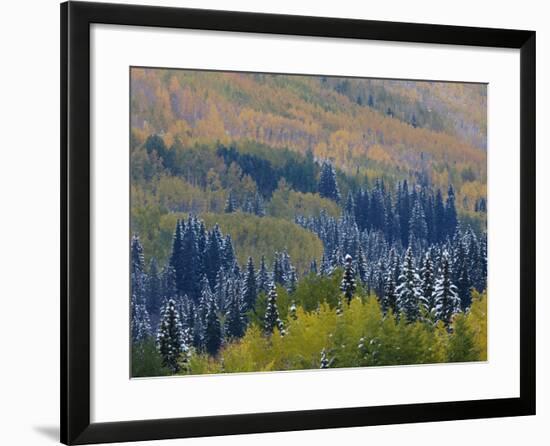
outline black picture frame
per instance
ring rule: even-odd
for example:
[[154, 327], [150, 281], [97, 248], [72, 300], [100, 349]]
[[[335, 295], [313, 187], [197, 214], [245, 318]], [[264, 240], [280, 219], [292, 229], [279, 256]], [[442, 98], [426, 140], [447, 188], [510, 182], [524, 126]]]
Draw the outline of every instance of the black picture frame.
[[[161, 439], [390, 424], [527, 415], [535, 415], [535, 31], [479, 28], [281, 15], [97, 3], [69, 2], [61, 4], [61, 321], [61, 441], [66, 444], [80, 444]], [[90, 423], [90, 128], [90, 27], [92, 23], [310, 36], [508, 48], [520, 49], [520, 213], [520, 397], [512, 398], [314, 410], [99, 423]]]

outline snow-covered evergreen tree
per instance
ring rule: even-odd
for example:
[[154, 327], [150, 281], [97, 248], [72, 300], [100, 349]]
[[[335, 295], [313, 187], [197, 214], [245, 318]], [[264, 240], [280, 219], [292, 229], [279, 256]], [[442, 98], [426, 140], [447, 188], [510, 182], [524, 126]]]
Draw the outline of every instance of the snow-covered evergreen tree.
[[147, 277], [145, 271], [145, 265], [142, 246], [138, 234], [133, 234], [131, 241], [131, 291], [137, 303], [141, 304], [145, 304], [146, 296], [146, 287]]
[[226, 271], [232, 271], [234, 268], [236, 263], [236, 258], [234, 250], [231, 236], [227, 234], [223, 242], [223, 250], [222, 263]]
[[461, 302], [461, 307], [463, 311], [470, 307], [472, 299], [471, 292], [472, 285], [469, 272], [472, 262], [476, 259], [470, 258], [465, 242], [465, 241], [458, 230], [454, 246], [454, 258], [452, 263], [453, 273], [453, 282], [456, 284], [458, 296]]
[[435, 282], [434, 267], [432, 257], [432, 251], [428, 250], [425, 254], [422, 264], [421, 269], [421, 283], [420, 285], [421, 293], [424, 298], [424, 300], [428, 314], [432, 314], [435, 310]]
[[172, 249], [169, 261], [169, 265], [172, 269], [174, 273], [174, 278], [176, 289], [176, 293], [185, 294], [183, 279], [183, 271], [185, 267], [183, 263], [183, 258], [185, 255], [183, 245], [183, 236], [185, 224], [182, 220], [178, 219], [176, 225], [172, 241]]
[[271, 335], [276, 326], [282, 336], [284, 333], [284, 327], [283, 323], [280, 318], [278, 309], [277, 305], [277, 301], [278, 297], [275, 285], [272, 281], [268, 294], [266, 310], [264, 318], [264, 330], [267, 335]]
[[252, 257], [249, 257], [247, 263], [246, 271], [244, 281], [243, 299], [245, 307], [249, 309], [253, 308], [256, 302], [257, 294], [258, 294], [257, 289], [256, 274]]
[[200, 285], [199, 288], [201, 291], [201, 301], [204, 302], [208, 302], [213, 298], [213, 294], [209, 284], [209, 282], [205, 274], [200, 281]]
[[193, 342], [194, 321], [195, 317], [195, 308], [193, 302], [186, 296], [179, 296], [175, 299], [176, 303], [176, 307], [180, 316], [180, 320], [184, 333], [188, 337], [185, 339], [185, 343], [190, 346]]
[[293, 267], [291, 267], [290, 271], [287, 276], [287, 291], [290, 293], [294, 293], [294, 291], [296, 291], [298, 279], [296, 272], [296, 269]]
[[355, 271], [353, 265], [353, 259], [348, 253], [345, 257], [344, 273], [342, 279], [340, 288], [344, 295], [349, 305], [353, 296], [356, 290]]
[[288, 253], [285, 249], [281, 255], [280, 258], [281, 265], [283, 273], [283, 277], [284, 279], [283, 284], [287, 286], [290, 278], [291, 273], [294, 268], [291, 261], [290, 257]]
[[200, 288], [197, 278], [201, 277], [202, 261], [201, 254], [198, 249], [198, 238], [199, 224], [196, 218], [190, 215], [186, 223], [180, 220], [177, 224], [173, 240], [172, 253], [170, 259], [170, 265], [174, 268], [176, 277], [176, 287], [180, 295], [186, 294], [196, 302], [200, 296]]
[[258, 293], [263, 292], [267, 294], [269, 290], [270, 279], [265, 260], [265, 256], [262, 256], [258, 273], [257, 278], [257, 289]]
[[321, 197], [330, 199], [336, 202], [340, 201], [341, 197], [336, 178], [336, 173], [332, 164], [328, 161], [324, 161], [321, 167], [320, 177], [319, 179], [318, 190]]
[[157, 348], [163, 360], [163, 364], [173, 372], [179, 371], [179, 364], [180, 356], [188, 354], [189, 348], [184, 341], [184, 334], [179, 315], [176, 307], [176, 303], [174, 299], [168, 299], [163, 307], [161, 311], [161, 317], [157, 334], [156, 343]]
[[361, 245], [360, 243], [357, 252], [357, 261], [356, 259], [357, 267], [357, 274], [362, 283], [364, 284], [367, 282], [368, 278], [368, 269], [366, 259]]
[[246, 328], [246, 320], [244, 314], [244, 307], [241, 298], [236, 294], [234, 294], [228, 305], [225, 321], [225, 334], [228, 339], [236, 338], [240, 338], [244, 335]]
[[458, 296], [456, 287], [452, 282], [452, 273], [451, 264], [448, 252], [444, 251], [442, 255], [441, 265], [435, 288], [435, 313], [437, 320], [441, 320], [449, 328], [453, 315], [460, 311], [460, 300]]
[[412, 250], [410, 247], [406, 251], [401, 270], [401, 274], [399, 278], [399, 284], [396, 290], [397, 294], [397, 306], [400, 313], [402, 313], [409, 322], [414, 322], [419, 318], [420, 312], [420, 305], [424, 300], [419, 287], [419, 283], [420, 281], [414, 261]]
[[145, 304], [139, 303], [133, 294], [131, 301], [131, 325], [132, 341], [135, 343], [139, 343], [149, 338], [152, 335], [150, 319]]
[[226, 305], [226, 290], [228, 283], [226, 279], [226, 275], [223, 269], [224, 268], [220, 268], [216, 276], [216, 284], [213, 291], [214, 297], [216, 304], [219, 309], [224, 309]]

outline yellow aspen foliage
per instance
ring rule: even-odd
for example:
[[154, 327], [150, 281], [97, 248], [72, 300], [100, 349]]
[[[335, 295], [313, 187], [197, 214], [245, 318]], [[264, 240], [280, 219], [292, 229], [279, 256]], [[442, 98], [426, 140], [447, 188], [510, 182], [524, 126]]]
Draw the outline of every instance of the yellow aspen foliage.
[[[320, 301], [315, 310], [306, 311], [299, 304], [293, 317], [284, 317], [284, 334], [275, 329], [272, 335], [266, 336], [259, 323], [250, 324], [243, 338], [226, 344], [216, 358], [194, 352], [187, 369], [180, 373], [221, 373], [311, 369], [320, 367], [320, 353], [324, 351], [332, 367], [379, 366], [475, 361], [486, 361], [486, 337], [483, 333], [486, 329], [485, 294], [474, 293], [473, 305], [468, 313], [455, 315], [451, 332], [440, 322], [434, 325], [428, 321], [409, 323], [403, 318], [398, 319], [390, 312], [384, 316], [374, 295], [363, 299], [354, 296], [349, 305], [345, 304], [338, 309]], [[285, 307], [284, 315], [288, 314], [286, 307], [289, 303], [287, 298], [278, 304]]]

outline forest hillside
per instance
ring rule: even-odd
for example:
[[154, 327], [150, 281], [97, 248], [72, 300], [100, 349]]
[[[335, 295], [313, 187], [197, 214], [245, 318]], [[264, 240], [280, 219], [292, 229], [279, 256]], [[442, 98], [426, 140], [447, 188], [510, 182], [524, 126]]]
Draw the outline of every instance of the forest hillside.
[[131, 253], [133, 376], [179, 373], [208, 373], [486, 360], [487, 199], [486, 194], [486, 85], [468, 84], [132, 68], [131, 75]]

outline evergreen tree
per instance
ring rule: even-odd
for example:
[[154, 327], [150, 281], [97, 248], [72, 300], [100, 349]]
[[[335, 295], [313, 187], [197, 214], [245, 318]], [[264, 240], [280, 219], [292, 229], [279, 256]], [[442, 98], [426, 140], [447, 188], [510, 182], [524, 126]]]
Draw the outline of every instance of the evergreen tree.
[[468, 228], [464, 241], [468, 255], [468, 266], [471, 285], [481, 292], [484, 290], [484, 278], [482, 272], [482, 255], [478, 238], [472, 229]]
[[284, 333], [284, 325], [280, 319], [278, 310], [277, 305], [277, 299], [278, 297], [275, 285], [273, 282], [270, 285], [270, 289], [268, 293], [266, 310], [264, 318], [264, 330], [267, 335], [271, 335], [276, 326], [277, 327], [282, 336]]
[[197, 231], [197, 252], [199, 259], [199, 265], [197, 269], [197, 274], [201, 277], [205, 274], [207, 274], [206, 267], [207, 267], [206, 260], [206, 246], [208, 243], [208, 232], [205, 225], [204, 226], [204, 221], [201, 220], [198, 224]]
[[168, 299], [173, 298], [177, 295], [176, 276], [175, 270], [172, 266], [168, 264], [163, 270], [161, 280], [161, 298], [158, 303], [162, 304], [161, 300], [164, 298]]
[[223, 247], [224, 242], [218, 225], [215, 225], [208, 237], [205, 255], [205, 272], [212, 288], [216, 286], [216, 277], [222, 265]]
[[252, 208], [252, 212], [256, 215], [262, 217], [266, 215], [265, 210], [264, 203], [262, 198], [260, 194], [256, 192], [254, 196], [254, 198]]
[[144, 273], [144, 261], [143, 250], [138, 234], [133, 234], [131, 241], [131, 259], [132, 273], [137, 272]]
[[234, 196], [232, 191], [229, 191], [224, 210], [225, 213], [232, 213], [237, 211], [237, 204]]
[[471, 305], [472, 301], [472, 290], [471, 283], [468, 272], [467, 268], [463, 268], [460, 273], [457, 283], [457, 290], [459, 298], [461, 303], [461, 307], [462, 311], [466, 311]]
[[446, 220], [445, 207], [442, 196], [441, 192], [438, 188], [436, 195], [434, 207], [434, 233], [436, 242], [440, 242], [444, 241], [447, 234], [446, 225]]
[[409, 222], [409, 246], [412, 246], [412, 242], [413, 240], [420, 244], [420, 247], [423, 247], [426, 243], [428, 232], [425, 214], [421, 202], [417, 199], [414, 204]]
[[447, 251], [444, 251], [442, 255], [440, 271], [435, 288], [435, 313], [437, 320], [441, 320], [449, 328], [453, 315], [460, 311], [460, 300], [458, 297], [456, 287], [452, 282], [452, 272], [449, 255]]
[[162, 287], [162, 281], [158, 267], [156, 259], [154, 257], [151, 259], [147, 281], [146, 293], [147, 297], [147, 311], [151, 314], [158, 314], [160, 309], [161, 297], [163, 292]]
[[203, 303], [207, 303], [211, 301], [209, 300], [213, 300], [213, 294], [209, 284], [209, 282], [206, 276], [203, 276], [200, 282], [200, 283], [199, 287], [201, 291], [201, 295], [200, 300]]
[[476, 259], [469, 257], [464, 241], [460, 235], [460, 231], [457, 231], [457, 239], [455, 243], [455, 248], [453, 266], [453, 282], [456, 283], [458, 296], [461, 303], [461, 309], [464, 311], [470, 307], [472, 299], [471, 292], [472, 285], [469, 273], [470, 264]]
[[431, 250], [428, 250], [425, 255], [423, 261], [421, 269], [421, 285], [420, 287], [422, 295], [426, 304], [426, 308], [429, 314], [432, 314], [435, 310], [435, 286], [434, 267], [432, 258], [432, 254]]
[[418, 320], [420, 312], [420, 303], [424, 300], [419, 287], [419, 277], [414, 262], [412, 250], [410, 247], [406, 251], [401, 270], [401, 274], [399, 278], [399, 284], [396, 290], [397, 294], [397, 305], [399, 312], [403, 314], [408, 322], [413, 322]]
[[257, 289], [258, 293], [263, 292], [267, 294], [269, 290], [270, 279], [265, 260], [265, 256], [262, 256], [260, 266], [258, 273], [257, 282]]
[[289, 293], [293, 293], [296, 289], [298, 280], [295, 268], [291, 267], [289, 274], [288, 272], [287, 283], [287, 290]]
[[186, 296], [180, 296], [175, 299], [176, 303], [176, 308], [178, 311], [180, 318], [180, 320], [184, 333], [187, 337], [185, 340], [186, 345], [191, 345], [193, 342], [193, 338], [194, 322], [195, 314], [194, 305], [192, 301]]
[[388, 260], [387, 264], [388, 272], [390, 273], [395, 284], [397, 284], [399, 280], [400, 272], [400, 265], [398, 256], [395, 247], [392, 247], [388, 253]]
[[325, 254], [324, 250], [323, 255], [321, 262], [321, 266], [319, 272], [320, 276], [327, 276], [331, 274], [332, 274], [333, 270], [330, 260]]
[[396, 283], [394, 278], [391, 269], [388, 269], [384, 276], [384, 284], [383, 293], [381, 301], [381, 307], [384, 314], [386, 314], [391, 310], [393, 314], [397, 314], [398, 310], [397, 305], [397, 297]]
[[429, 194], [426, 199], [426, 202], [424, 208], [426, 221], [427, 231], [427, 238], [428, 244], [432, 244], [437, 242], [436, 239], [435, 228], [434, 205], [434, 201], [433, 194]]
[[387, 267], [381, 259], [375, 267], [372, 272], [372, 286], [377, 296], [384, 296], [384, 287], [386, 280], [385, 274]]
[[333, 252], [331, 257], [330, 259], [330, 263], [332, 270], [333, 270], [340, 267], [344, 265], [345, 261], [342, 256], [341, 252], [339, 248], [336, 248]]
[[246, 328], [246, 321], [243, 312], [244, 308], [241, 299], [237, 293], [235, 293], [229, 303], [226, 315], [225, 324], [225, 329], [226, 337], [230, 339], [240, 338], [244, 335]]
[[406, 246], [409, 241], [409, 230], [410, 226], [409, 223], [411, 218], [410, 199], [409, 193], [408, 184], [405, 179], [402, 184], [400, 182], [398, 185], [396, 206], [399, 217], [401, 234], [401, 240], [402, 244]]
[[223, 245], [222, 264], [226, 271], [231, 272], [234, 267], [236, 263], [236, 257], [235, 255], [231, 237], [228, 233], [224, 238]]
[[181, 294], [185, 294], [184, 271], [185, 266], [183, 260], [185, 256], [183, 245], [184, 221], [177, 219], [176, 225], [172, 241], [172, 249], [169, 261], [169, 264], [174, 272], [176, 291]]
[[206, 310], [204, 330], [204, 347], [207, 353], [212, 356], [216, 356], [222, 344], [222, 337], [221, 324], [217, 312], [216, 306], [213, 298], [211, 296], [206, 305]]
[[140, 343], [148, 339], [151, 335], [151, 325], [149, 315], [145, 305], [137, 301], [135, 295], [133, 295], [131, 301], [131, 325], [132, 341], [135, 343]]
[[480, 244], [479, 270], [479, 276], [480, 274], [479, 282], [477, 286], [478, 291], [482, 291], [486, 288], [487, 280], [487, 237], [485, 236], [482, 240]]
[[292, 270], [293, 270], [293, 266], [291, 262], [290, 257], [288, 253], [285, 249], [281, 255], [281, 263], [283, 271], [284, 281], [285, 284], [287, 284], [290, 275]]
[[318, 191], [321, 197], [330, 199], [336, 202], [340, 201], [341, 197], [336, 178], [336, 173], [332, 164], [328, 161], [324, 161], [321, 167], [321, 169], [318, 187]]
[[355, 219], [357, 223], [359, 229], [362, 231], [368, 228], [369, 224], [369, 198], [368, 191], [362, 188], [358, 192], [355, 198]]
[[355, 273], [351, 256], [348, 253], [345, 258], [344, 274], [343, 275], [340, 288], [344, 295], [349, 305], [353, 296], [356, 290]]
[[145, 304], [146, 294], [146, 284], [147, 278], [145, 272], [143, 249], [137, 234], [133, 234], [131, 241], [131, 289], [132, 293], [135, 297], [136, 302], [140, 304]]
[[357, 274], [361, 282], [364, 284], [367, 282], [368, 278], [368, 272], [366, 259], [361, 245], [360, 242], [358, 246], [357, 257]]
[[158, 332], [156, 341], [157, 349], [162, 357], [163, 365], [175, 373], [179, 370], [179, 364], [180, 356], [188, 354], [189, 349], [184, 340], [184, 335], [178, 312], [176, 307], [176, 303], [174, 299], [168, 299], [162, 309]]
[[193, 299], [197, 301], [200, 295], [200, 291], [197, 278], [200, 277], [201, 265], [201, 257], [198, 251], [198, 237], [195, 218], [190, 215], [185, 226], [182, 221], [178, 222], [174, 236], [172, 254], [170, 260], [170, 265], [175, 269], [176, 277], [176, 287], [180, 295], [187, 294]]
[[193, 344], [198, 351], [204, 351], [205, 339], [205, 321], [206, 309], [204, 303], [199, 303], [201, 304], [195, 305], [195, 311], [193, 323], [193, 328], [192, 332], [193, 336]]
[[249, 257], [248, 259], [244, 282], [244, 291], [243, 295], [244, 299], [244, 304], [247, 309], [253, 308], [256, 302], [258, 292], [257, 291], [256, 274], [252, 257]]
[[224, 309], [227, 302], [225, 298], [227, 281], [226, 280], [226, 276], [224, 272], [223, 268], [220, 268], [216, 276], [216, 284], [213, 291], [214, 295], [215, 302], [219, 309]]
[[455, 194], [452, 185], [449, 185], [448, 194], [447, 199], [445, 205], [445, 217], [446, 235], [452, 236], [458, 223], [457, 214], [455, 204]]
[[[378, 179], [376, 179], [375, 186], [371, 193], [370, 197], [369, 206], [369, 229], [379, 230], [383, 231], [385, 228], [384, 226], [386, 222], [387, 217], [386, 216], [385, 201], [384, 196], [384, 186], [382, 182]], [[408, 238], [408, 231], [407, 236]]]
[[345, 212], [347, 216], [352, 216], [355, 220], [355, 204], [352, 192], [350, 191], [348, 194], [345, 206]]
[[275, 284], [284, 285], [285, 283], [285, 275], [284, 268], [282, 260], [282, 256], [277, 252], [276, 251], [273, 266], [273, 280]]

